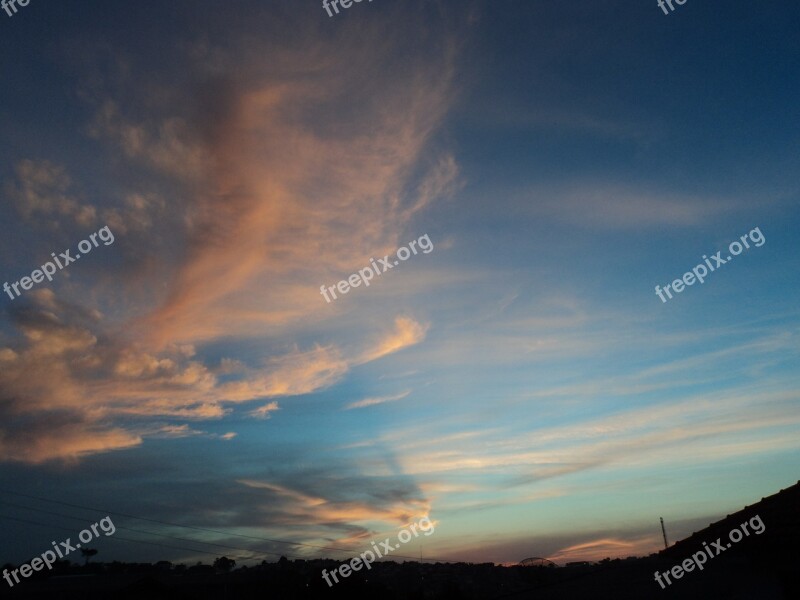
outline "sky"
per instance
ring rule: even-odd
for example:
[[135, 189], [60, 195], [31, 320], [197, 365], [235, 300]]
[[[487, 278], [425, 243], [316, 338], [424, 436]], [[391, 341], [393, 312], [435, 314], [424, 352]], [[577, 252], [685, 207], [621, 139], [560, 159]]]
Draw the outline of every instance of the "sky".
[[[0, 11], [0, 283], [0, 305], [0, 561], [21, 562], [109, 514], [118, 532], [96, 541], [100, 560], [207, 562], [226, 552], [246, 564], [279, 558], [347, 557], [429, 515], [436, 531], [402, 546], [409, 557], [508, 564], [533, 556], [564, 562], [649, 554], [662, 548], [660, 516], [672, 542], [796, 482], [800, 460], [799, 272], [800, 8], [793, 2], [688, 2], [665, 15], [655, 1], [383, 0], [355, 4], [330, 17], [318, 2], [176, 0], [160, 3], [84, 0], [67, 4], [35, 0], [10, 17]], [[346, 292], [334, 286], [384, 257], [391, 267]], [[70, 250], [49, 281], [33, 273]], [[397, 250], [412, 242], [422, 249], [394, 265]]]

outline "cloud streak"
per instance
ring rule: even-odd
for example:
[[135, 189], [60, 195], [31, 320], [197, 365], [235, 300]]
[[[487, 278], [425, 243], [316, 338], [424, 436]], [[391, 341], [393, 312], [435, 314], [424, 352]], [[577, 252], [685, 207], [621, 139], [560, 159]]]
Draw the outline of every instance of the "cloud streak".
[[389, 402], [393, 402], [407, 397], [410, 393], [410, 390], [396, 395], [377, 397], [368, 398], [350, 403], [345, 406], [345, 410], [350, 410], [358, 408], [363, 408]]

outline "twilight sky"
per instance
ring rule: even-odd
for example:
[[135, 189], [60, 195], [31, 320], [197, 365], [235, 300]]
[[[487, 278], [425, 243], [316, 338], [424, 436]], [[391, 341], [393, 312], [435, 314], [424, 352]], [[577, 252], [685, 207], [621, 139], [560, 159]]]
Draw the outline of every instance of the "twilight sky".
[[[687, 2], [666, 16], [654, 1], [386, 0], [359, 3], [330, 18], [319, 2], [174, 0], [158, 3], [100, 0], [60, 3], [35, 0], [11, 17], [0, 11], [0, 283], [14, 284], [59, 254], [106, 226], [114, 236], [28, 291], [0, 295], [0, 561], [22, 561], [106, 515], [88, 507], [162, 521], [170, 525], [114, 516], [119, 532], [98, 542], [99, 560], [212, 560], [215, 555], [345, 558], [429, 514], [436, 533], [403, 546], [404, 555], [503, 563], [539, 556], [563, 562], [658, 551], [662, 515], [672, 540], [797, 481], [800, 461], [800, 248], [800, 84], [800, 6], [790, 1]], [[319, 292], [427, 233], [434, 246], [328, 304]], [[664, 303], [656, 292], [742, 237], [751, 247]]]

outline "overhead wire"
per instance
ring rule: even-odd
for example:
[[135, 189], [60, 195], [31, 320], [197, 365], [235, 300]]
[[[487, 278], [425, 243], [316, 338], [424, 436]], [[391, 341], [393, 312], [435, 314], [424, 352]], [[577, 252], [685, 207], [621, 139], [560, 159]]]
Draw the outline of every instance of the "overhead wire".
[[[176, 540], [215, 546], [223, 548], [236, 550], [242, 552], [247, 552], [261, 556], [266, 555], [282, 556], [282, 553], [272, 552], [256, 549], [244, 548], [223, 544], [190, 538], [184, 538], [157, 532], [132, 528], [122, 525], [114, 524], [115, 529], [120, 529], [133, 532]], [[0, 504], [33, 511], [69, 519], [81, 521], [85, 518], [55, 512], [0, 500]], [[258, 557], [253, 556], [248, 558], [249, 561]], [[116, 536], [115, 539], [124, 539]]]
[[[349, 549], [303, 543], [249, 535], [190, 525], [181, 524], [134, 515], [127, 513], [83, 505], [54, 500], [20, 492], [14, 492], [0, 488], [0, 493], [8, 494], [74, 508], [124, 517], [153, 523], [165, 526], [183, 528], [220, 535], [244, 538], [258, 541], [325, 550], [352, 555], [354, 551]], [[392, 553], [391, 557], [402, 558], [418, 561], [454, 562], [458, 561], [435, 558], [424, 558]], [[196, 540], [191, 540], [197, 543], [206, 543]]]
[[[218, 556], [220, 554], [204, 550], [176, 546], [141, 540], [138, 540], [127, 538], [120, 536], [114, 536], [114, 539], [137, 543], [157, 546], [169, 548]], [[50, 529], [58, 529], [70, 531], [74, 531], [65, 527], [57, 526], [19, 518], [6, 515], [0, 514], [0, 518], [49, 528]], [[237, 556], [233, 557], [242, 560], [252, 560], [252, 558]]]

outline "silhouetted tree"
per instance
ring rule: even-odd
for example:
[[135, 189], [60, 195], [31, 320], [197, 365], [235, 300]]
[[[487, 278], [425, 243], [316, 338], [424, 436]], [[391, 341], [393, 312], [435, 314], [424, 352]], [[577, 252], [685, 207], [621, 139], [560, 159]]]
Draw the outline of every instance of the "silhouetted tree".
[[98, 553], [98, 549], [85, 548], [81, 548], [81, 553], [85, 558], [85, 565], [88, 565], [90, 558]]
[[226, 572], [230, 571], [235, 565], [236, 561], [223, 556], [216, 559], [213, 564], [213, 567], [219, 570]]

